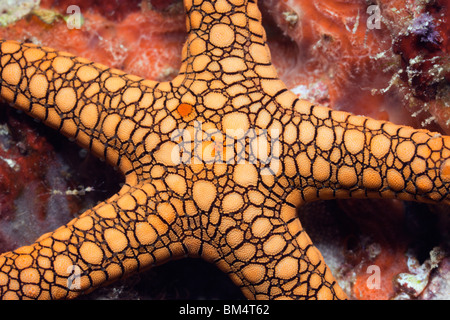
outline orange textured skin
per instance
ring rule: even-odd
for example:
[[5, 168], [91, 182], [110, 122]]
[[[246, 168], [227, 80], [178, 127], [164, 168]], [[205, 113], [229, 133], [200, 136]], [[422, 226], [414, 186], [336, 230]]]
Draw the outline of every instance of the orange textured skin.
[[[41, 236], [35, 243], [0, 255], [0, 295], [5, 299], [30, 298], [72, 298], [134, 272], [184, 256], [201, 257], [215, 264], [230, 276], [248, 298], [263, 299], [344, 299], [345, 295], [299, 221], [295, 209], [306, 202], [319, 199], [381, 197], [420, 201], [450, 203], [450, 137], [337, 111], [300, 100], [280, 81], [272, 64], [256, 1], [238, 0], [195, 1], [185, 0], [188, 35], [182, 54], [182, 65], [178, 76], [169, 82], [150, 81], [52, 49], [9, 41], [0, 41], [0, 62], [1, 96], [20, 109], [76, 141], [82, 146], [120, 170], [127, 179], [119, 193], [53, 232]], [[201, 148], [182, 150], [174, 136], [182, 129], [204, 137]], [[68, 286], [74, 268], [79, 270], [79, 287]], [[229, 149], [228, 137], [234, 140], [233, 149]], [[266, 133], [272, 143], [259, 138]], [[267, 165], [268, 154], [272, 154], [271, 162]]]

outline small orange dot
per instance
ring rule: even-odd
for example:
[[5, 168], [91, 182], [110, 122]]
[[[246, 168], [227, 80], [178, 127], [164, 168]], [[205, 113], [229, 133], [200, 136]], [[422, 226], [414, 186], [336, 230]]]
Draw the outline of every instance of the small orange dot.
[[192, 111], [193, 107], [192, 106], [188, 104], [183, 103], [179, 105], [177, 109], [178, 113], [183, 117], [185, 117], [189, 115]]

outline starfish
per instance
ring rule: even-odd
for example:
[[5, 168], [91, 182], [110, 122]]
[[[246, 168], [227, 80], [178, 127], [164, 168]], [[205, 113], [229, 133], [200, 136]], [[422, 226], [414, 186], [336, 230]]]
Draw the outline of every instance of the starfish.
[[68, 137], [117, 168], [125, 177], [125, 183], [118, 193], [53, 232], [42, 235], [35, 243], [0, 255], [0, 294], [2, 298], [63, 299], [73, 298], [125, 276], [177, 258], [200, 257], [214, 264], [229, 276], [249, 299], [346, 299], [320, 253], [312, 243], [296, 214], [296, 208], [309, 201], [340, 198], [393, 198], [416, 201], [450, 203], [450, 137], [317, 106], [296, 97], [278, 77], [273, 66], [256, 0], [185, 0], [188, 36], [182, 51], [182, 64], [178, 75], [170, 82], [149, 81], [54, 49], [10, 41], [0, 40], [0, 70], [1, 96], [18, 108]]

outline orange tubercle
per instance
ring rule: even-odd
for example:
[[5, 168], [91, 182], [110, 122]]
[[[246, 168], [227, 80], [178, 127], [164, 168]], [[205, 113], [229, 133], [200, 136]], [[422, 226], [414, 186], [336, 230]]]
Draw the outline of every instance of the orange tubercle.
[[177, 108], [178, 113], [183, 117], [185, 117], [191, 114], [192, 110], [193, 110], [193, 106], [189, 105], [190, 104], [181, 103]]

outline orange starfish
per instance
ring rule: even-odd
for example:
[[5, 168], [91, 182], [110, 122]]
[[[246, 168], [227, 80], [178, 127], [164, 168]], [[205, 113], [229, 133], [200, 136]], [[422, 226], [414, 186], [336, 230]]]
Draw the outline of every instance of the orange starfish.
[[319, 251], [314, 247], [296, 215], [296, 208], [306, 202], [321, 199], [353, 197], [394, 197], [399, 199], [450, 203], [450, 137], [337, 111], [299, 100], [279, 79], [272, 64], [256, 0], [184, 0], [189, 34], [183, 50], [182, 65], [178, 76], [170, 82], [149, 81], [52, 49], [9, 41], [0, 41], [1, 67], [1, 96], [22, 110], [74, 140], [121, 171], [127, 180], [119, 193], [53, 232], [41, 236], [35, 243], [0, 255], [0, 295], [6, 299], [29, 298], [72, 298], [127, 275], [173, 259], [188, 256], [201, 257], [215, 264], [230, 276], [248, 298], [343, 299], [345, 295], [330, 272]]

